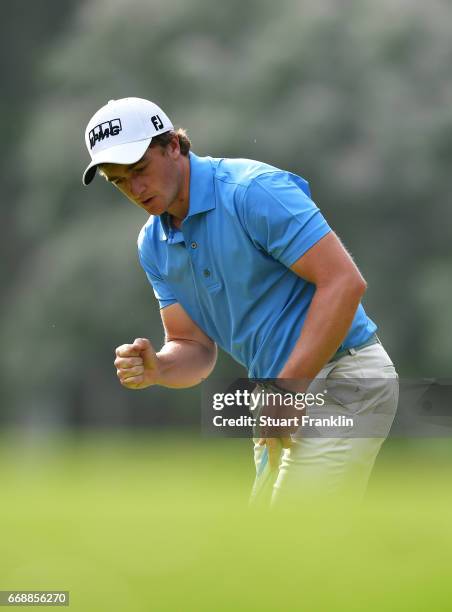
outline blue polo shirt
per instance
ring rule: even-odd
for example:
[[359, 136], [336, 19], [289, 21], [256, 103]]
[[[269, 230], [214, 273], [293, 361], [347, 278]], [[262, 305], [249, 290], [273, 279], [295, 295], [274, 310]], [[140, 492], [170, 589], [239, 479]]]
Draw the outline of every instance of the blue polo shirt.
[[[331, 230], [318, 208], [311, 199], [308, 183], [301, 177], [253, 160], [199, 157], [190, 152], [190, 178], [189, 211], [179, 230], [172, 227], [168, 215], [151, 216], [139, 234], [138, 243], [139, 258], [162, 308], [178, 302], [198, 326], [224, 350], [247, 368], [250, 378], [275, 378], [284, 366], [299, 336], [316, 287], [288, 269], [301, 256]], [[368, 317], [360, 304], [342, 348], [349, 348], [366, 342], [377, 328]]]

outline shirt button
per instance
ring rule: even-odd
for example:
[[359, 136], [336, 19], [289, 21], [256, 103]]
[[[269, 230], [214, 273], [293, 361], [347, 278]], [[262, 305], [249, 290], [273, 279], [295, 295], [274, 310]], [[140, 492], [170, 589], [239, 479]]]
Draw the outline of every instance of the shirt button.
[[190, 245], [192, 249], [196, 249], [198, 246], [196, 242], [192, 242], [191, 245]]
[[209, 268], [208, 270], [207, 268], [203, 270], [203, 274], [206, 278], [210, 277], [211, 274]]

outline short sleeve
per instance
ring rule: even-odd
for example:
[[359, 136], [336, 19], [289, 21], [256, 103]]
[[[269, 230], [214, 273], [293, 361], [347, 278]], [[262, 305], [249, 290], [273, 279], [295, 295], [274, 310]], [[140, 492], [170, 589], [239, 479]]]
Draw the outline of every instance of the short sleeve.
[[163, 281], [161, 277], [147, 270], [142, 263], [143, 268], [145, 269], [146, 275], [153, 289], [154, 294], [158, 301], [161, 309], [166, 307], [177, 302], [177, 301], [168, 285]]
[[178, 302], [171, 289], [168, 285], [162, 278], [155, 266], [152, 266], [147, 256], [146, 258], [146, 248], [144, 240], [145, 234], [143, 229], [138, 239], [138, 255], [140, 263], [145, 272], [148, 279], [153, 289], [154, 294], [158, 301], [161, 309]]
[[290, 173], [281, 171], [268, 173], [255, 178], [249, 185], [244, 198], [244, 216], [245, 226], [251, 238], [257, 247], [264, 250], [287, 267], [292, 265], [325, 235], [332, 231], [319, 209], [311, 199], [308, 184], [302, 178]]

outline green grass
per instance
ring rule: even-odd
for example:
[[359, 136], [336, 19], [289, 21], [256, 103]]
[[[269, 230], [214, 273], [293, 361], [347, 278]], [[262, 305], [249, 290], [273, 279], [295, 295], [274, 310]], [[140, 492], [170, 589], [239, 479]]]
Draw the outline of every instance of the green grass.
[[452, 499], [451, 484], [452, 450], [450, 440], [412, 441], [388, 441], [379, 459], [364, 508], [354, 517], [337, 508], [292, 508], [273, 513], [249, 511], [246, 501], [253, 475], [249, 440], [204, 440], [195, 436], [110, 433], [26, 439], [12, 432], [3, 436], [0, 444], [1, 520], [2, 564], [0, 590], [69, 589], [72, 610], [85, 612], [142, 611], [180, 612], [267, 610], [347, 611], [362, 610], [449, 610], [452, 593], [449, 562], [452, 557]]

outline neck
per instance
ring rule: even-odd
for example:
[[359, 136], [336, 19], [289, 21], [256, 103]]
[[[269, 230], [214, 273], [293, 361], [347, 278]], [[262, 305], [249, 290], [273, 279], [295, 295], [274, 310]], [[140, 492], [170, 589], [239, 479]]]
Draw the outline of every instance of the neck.
[[175, 216], [171, 215], [170, 218], [172, 226], [178, 229], [179, 229], [182, 223], [183, 219], [181, 219]]

